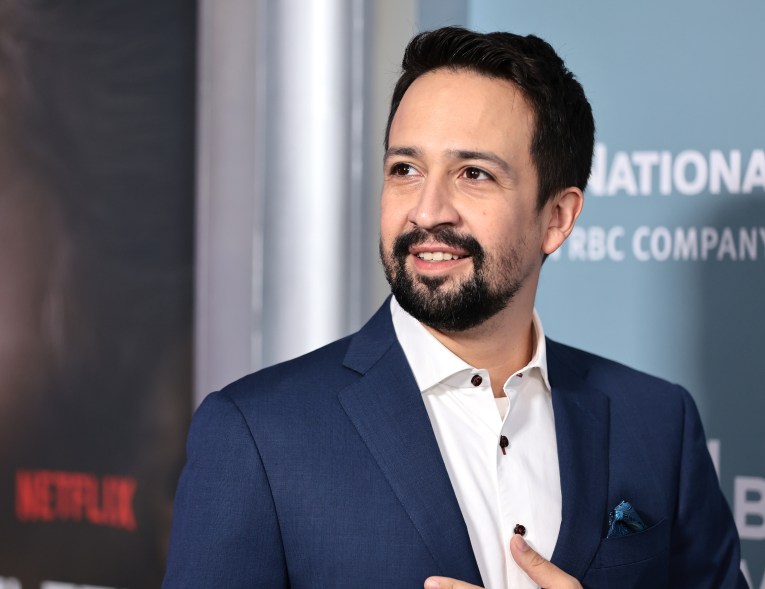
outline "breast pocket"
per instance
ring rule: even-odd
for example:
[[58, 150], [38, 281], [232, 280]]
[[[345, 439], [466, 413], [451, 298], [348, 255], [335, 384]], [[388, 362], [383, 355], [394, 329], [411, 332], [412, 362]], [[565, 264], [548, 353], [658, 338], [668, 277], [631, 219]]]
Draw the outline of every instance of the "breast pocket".
[[668, 555], [669, 551], [671, 525], [669, 520], [665, 519], [643, 531], [623, 536], [603, 539], [601, 542], [590, 569], [602, 569], [622, 566], [652, 559], [658, 555]]

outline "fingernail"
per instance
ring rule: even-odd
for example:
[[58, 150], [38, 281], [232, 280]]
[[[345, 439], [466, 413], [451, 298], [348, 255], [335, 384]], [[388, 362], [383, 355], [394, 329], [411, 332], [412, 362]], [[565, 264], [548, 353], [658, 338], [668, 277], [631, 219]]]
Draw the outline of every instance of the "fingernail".
[[424, 585], [425, 589], [440, 589], [440, 584], [437, 580], [431, 579], [427, 579], [429, 580], [426, 580]]
[[529, 546], [525, 540], [520, 534], [516, 534], [517, 541], [516, 542], [517, 546], [520, 551], [525, 552], [529, 550]]

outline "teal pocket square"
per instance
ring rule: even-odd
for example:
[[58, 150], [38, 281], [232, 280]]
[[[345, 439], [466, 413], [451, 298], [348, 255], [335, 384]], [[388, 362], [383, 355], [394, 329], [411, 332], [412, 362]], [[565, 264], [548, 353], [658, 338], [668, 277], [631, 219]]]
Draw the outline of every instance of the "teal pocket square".
[[631, 504], [623, 500], [609, 513], [608, 529], [607, 538], [624, 536], [644, 530], [646, 526]]

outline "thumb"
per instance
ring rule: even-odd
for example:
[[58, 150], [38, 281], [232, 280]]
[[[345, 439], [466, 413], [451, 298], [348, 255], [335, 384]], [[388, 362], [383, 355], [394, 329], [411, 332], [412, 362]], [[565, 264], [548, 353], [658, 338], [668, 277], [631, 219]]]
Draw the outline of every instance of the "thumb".
[[429, 577], [424, 584], [424, 589], [483, 589], [479, 587], [462, 581], [444, 577]]
[[515, 534], [511, 540], [510, 549], [513, 558], [520, 568], [539, 586], [546, 589], [582, 589], [581, 584], [573, 577], [569, 575], [548, 561], [531, 548], [522, 536]]

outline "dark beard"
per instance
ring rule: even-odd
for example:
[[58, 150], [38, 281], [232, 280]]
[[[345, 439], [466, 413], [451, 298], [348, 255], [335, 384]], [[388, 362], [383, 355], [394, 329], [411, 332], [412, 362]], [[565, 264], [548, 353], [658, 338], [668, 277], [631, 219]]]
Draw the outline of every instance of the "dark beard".
[[[485, 264], [486, 258], [484, 250], [474, 237], [461, 235], [449, 227], [430, 232], [417, 228], [399, 236], [394, 243], [391, 257], [386, 256], [380, 241], [380, 255], [391, 290], [400, 306], [417, 320], [434, 329], [447, 332], [459, 332], [478, 326], [507, 307], [521, 286], [521, 282], [517, 277], [517, 257], [507, 260], [494, 278], [501, 283], [493, 289], [487, 280]], [[439, 243], [464, 250], [472, 257], [474, 274], [451, 290], [439, 288], [447, 281], [447, 277], [414, 277], [406, 271], [406, 261], [411, 247], [426, 242], [434, 237]]]

